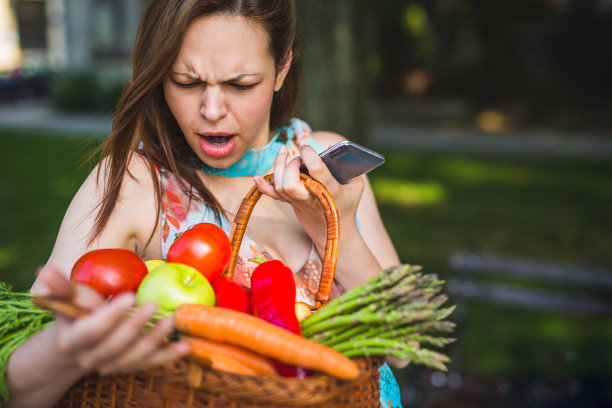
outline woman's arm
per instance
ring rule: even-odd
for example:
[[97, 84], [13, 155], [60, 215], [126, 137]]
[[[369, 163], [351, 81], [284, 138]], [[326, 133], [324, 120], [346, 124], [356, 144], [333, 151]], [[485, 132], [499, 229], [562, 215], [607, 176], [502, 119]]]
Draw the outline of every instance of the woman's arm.
[[[366, 174], [351, 182], [354, 186], [338, 184], [332, 175], [330, 179], [326, 171], [320, 171], [322, 179], [326, 181], [326, 186], [334, 191], [332, 195], [338, 203], [339, 211], [343, 210], [341, 224], [341, 237], [339, 241], [338, 261], [336, 271], [337, 279], [344, 288], [349, 290], [363, 283], [378, 274], [382, 269], [399, 264], [399, 258], [381, 218], [372, 188]], [[318, 131], [313, 133], [313, 137], [323, 146], [329, 146], [347, 139], [335, 133]], [[355, 218], [352, 207], [343, 204], [343, 200], [355, 200], [359, 201]], [[356, 198], [346, 191], [357, 188], [358, 185], [362, 188], [361, 196]], [[318, 161], [306, 152], [309, 160], [319, 166]], [[351, 208], [350, 212], [343, 209], [347, 207]]]
[[394, 246], [381, 218], [377, 203], [370, 183], [368, 177], [364, 175], [363, 177], [365, 185], [362, 197], [360, 201], [357, 213], [357, 218], [359, 225], [360, 233], [367, 245], [373, 253], [381, 267], [385, 269], [399, 264], [400, 262], [398, 255]]
[[67, 210], [50, 259], [31, 289], [34, 294], [50, 294], [63, 298], [91, 311], [89, 315], [73, 321], [58, 316], [52, 325], [30, 339], [14, 352], [9, 361], [6, 378], [10, 396], [7, 407], [51, 407], [75, 381], [88, 371], [97, 371], [103, 373], [130, 371], [151, 365], [156, 365], [185, 354], [187, 349], [184, 343], [166, 344], [165, 339], [172, 329], [170, 319], [163, 320], [145, 336], [141, 330], [157, 309], [154, 305], [145, 305], [129, 317], [125, 318], [125, 312], [134, 306], [134, 295], [123, 295], [106, 304], [95, 292], [84, 286], [69, 284], [68, 278], [72, 265], [83, 254], [91, 249], [117, 247], [135, 250], [144, 258], [157, 256], [155, 245], [145, 246], [155, 223], [156, 209], [151, 177], [143, 159], [136, 155], [128, 167], [133, 177], [127, 175], [124, 179], [119, 200], [109, 221], [99, 237], [91, 243], [89, 239], [104, 189], [104, 178], [97, 184], [95, 169], [78, 191]]
[[[97, 179], [98, 166], [91, 172], [78, 191], [70, 204], [62, 222], [55, 244], [47, 264], [52, 265], [68, 276], [73, 265], [80, 256], [91, 250], [99, 248], [123, 248], [135, 251], [146, 260], [148, 256], [161, 252], [161, 240], [148, 246], [146, 244], [155, 224], [156, 208], [153, 185], [148, 166], [140, 155], [134, 154], [122, 183], [121, 192], [111, 216], [100, 235], [90, 244], [90, 238], [106, 184], [104, 168], [106, 162], [101, 163], [102, 170], [100, 180]], [[30, 291], [37, 293], [44, 290], [38, 278]]]
[[101, 373], [126, 372], [152, 365], [158, 365], [187, 353], [186, 345], [180, 343], [166, 345], [165, 339], [172, 330], [171, 318], [164, 319], [145, 335], [142, 330], [156, 311], [156, 306], [148, 303], [126, 318], [126, 313], [133, 305], [134, 295], [128, 293], [120, 295], [107, 304], [94, 290], [82, 285], [71, 285], [62, 273], [48, 266], [41, 273], [40, 278], [53, 296], [69, 301], [82, 310], [89, 310], [88, 316], [73, 320], [57, 315], [54, 323], [27, 341], [12, 354], [9, 360], [6, 379], [10, 396], [7, 407], [48, 407], [53, 405], [71, 385], [87, 372], [94, 370]]

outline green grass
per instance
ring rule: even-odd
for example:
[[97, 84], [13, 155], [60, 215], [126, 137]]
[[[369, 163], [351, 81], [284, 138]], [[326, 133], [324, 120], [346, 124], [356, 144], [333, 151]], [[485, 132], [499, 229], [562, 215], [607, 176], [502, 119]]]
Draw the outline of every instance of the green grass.
[[[403, 262], [424, 265], [424, 272], [437, 273], [445, 279], [453, 274], [447, 261], [453, 252], [468, 249], [508, 256], [516, 256], [612, 269], [612, 162], [570, 159], [463, 156], [448, 154], [386, 152], [386, 164], [371, 174], [372, 184], [377, 195], [382, 216]], [[532, 377], [556, 381], [596, 374], [612, 377], [612, 321], [608, 318], [588, 318], [514, 309], [500, 306], [471, 304], [466, 320], [461, 322], [462, 343], [449, 349], [451, 354], [460, 351], [463, 357], [462, 370], [472, 375], [498, 380]], [[400, 377], [411, 374], [414, 367], [398, 373]]]
[[36, 270], [45, 263], [51, 252], [63, 216], [71, 199], [88, 173], [90, 168], [82, 165], [84, 158], [98, 142], [81, 137], [67, 137], [58, 132], [26, 131], [0, 129], [0, 142], [2, 146], [0, 154], [0, 212], [1, 216], [0, 253], [0, 279], [13, 285], [15, 290], [24, 290], [30, 287], [35, 277]]
[[[502, 255], [517, 256], [612, 268], [612, 165], [610, 161], [579, 160], [546, 158], [528, 159], [394, 151], [383, 151], [387, 159], [385, 165], [371, 173], [372, 184], [378, 197], [381, 214], [403, 262], [424, 265], [425, 272], [436, 273], [445, 278], [452, 274], [447, 261], [453, 252], [469, 248]], [[33, 281], [36, 269], [48, 258], [64, 213], [72, 197], [89, 171], [88, 167], [79, 168], [84, 156], [97, 142], [51, 133], [0, 130], [0, 210], [2, 214], [0, 244], [0, 280], [13, 284], [16, 289], [26, 290]], [[612, 323], [609, 319], [568, 317], [474, 304], [461, 331], [464, 368], [470, 374], [496, 379], [533, 375], [558, 380], [594, 372], [603, 372], [609, 375], [612, 370], [612, 352], [608, 352], [612, 339]], [[401, 377], [415, 368], [398, 373]]]
[[510, 255], [520, 255], [595, 266], [612, 266], [611, 236], [612, 218], [612, 162], [582, 160], [489, 158], [426, 154], [388, 153], [385, 165], [371, 174], [372, 181], [383, 217], [404, 262], [420, 263], [445, 269], [448, 257], [453, 251], [470, 248]]

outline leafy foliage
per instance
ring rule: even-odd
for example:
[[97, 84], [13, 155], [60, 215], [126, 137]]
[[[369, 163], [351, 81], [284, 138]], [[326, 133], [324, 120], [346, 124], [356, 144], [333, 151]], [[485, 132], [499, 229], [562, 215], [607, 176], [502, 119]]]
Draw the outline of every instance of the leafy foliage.
[[30, 302], [32, 296], [28, 293], [18, 292], [13, 292], [10, 287], [3, 282], [0, 282], [0, 401], [7, 400], [9, 395], [5, 380], [6, 371], [9, 358], [13, 351], [29, 338], [51, 323], [53, 319], [53, 313], [38, 308]]

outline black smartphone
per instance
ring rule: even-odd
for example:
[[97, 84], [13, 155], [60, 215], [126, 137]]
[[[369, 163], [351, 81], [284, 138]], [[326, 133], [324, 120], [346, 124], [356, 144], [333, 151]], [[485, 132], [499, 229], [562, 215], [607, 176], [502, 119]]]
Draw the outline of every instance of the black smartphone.
[[[374, 169], [385, 162], [385, 158], [380, 154], [351, 141], [341, 141], [319, 154], [321, 158], [337, 181], [342, 184], [346, 184], [351, 180]], [[300, 170], [303, 173], [308, 174], [306, 167], [303, 164]]]

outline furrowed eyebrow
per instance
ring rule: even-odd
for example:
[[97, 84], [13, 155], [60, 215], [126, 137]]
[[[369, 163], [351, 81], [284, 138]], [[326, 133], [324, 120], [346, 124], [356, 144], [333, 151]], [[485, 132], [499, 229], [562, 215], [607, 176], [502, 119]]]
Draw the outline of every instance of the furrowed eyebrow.
[[249, 74], [245, 73], [243, 74], [239, 74], [223, 82], [233, 82], [238, 81], [244, 78], [254, 76], [260, 76], [260, 74]]
[[200, 79], [196, 74], [188, 72], [181, 72], [171, 71], [171, 74], [174, 75], [184, 76], [192, 80], [200, 80]]

